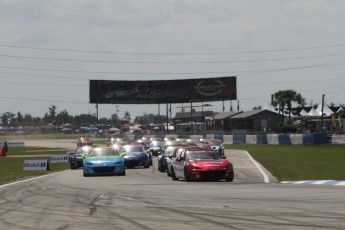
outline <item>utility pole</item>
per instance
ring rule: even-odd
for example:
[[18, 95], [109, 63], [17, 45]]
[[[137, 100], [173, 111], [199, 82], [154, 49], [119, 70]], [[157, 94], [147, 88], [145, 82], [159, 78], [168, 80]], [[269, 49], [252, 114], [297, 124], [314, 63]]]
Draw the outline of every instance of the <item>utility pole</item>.
[[191, 135], [193, 135], [193, 104], [191, 101], [191, 110], [190, 114], [191, 118], [191, 126], [190, 124], [191, 130]]
[[95, 107], [96, 107], [96, 116], [97, 120], [96, 123], [96, 127], [98, 127], [99, 114], [98, 109], [98, 102]]
[[323, 110], [324, 112], [324, 99], [325, 95], [323, 93], [322, 97], [322, 101], [321, 116], [321, 131], [323, 131], [323, 127], [324, 119], [323, 118], [324, 114]]
[[166, 133], [169, 134], [169, 111], [168, 102], [166, 105]]

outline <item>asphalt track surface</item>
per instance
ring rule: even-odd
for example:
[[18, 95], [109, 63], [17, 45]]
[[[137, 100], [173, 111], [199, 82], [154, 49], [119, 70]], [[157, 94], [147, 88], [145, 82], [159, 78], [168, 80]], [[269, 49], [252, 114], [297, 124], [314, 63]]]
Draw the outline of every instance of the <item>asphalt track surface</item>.
[[[155, 161], [154, 166], [148, 169], [140, 168], [126, 170], [126, 176], [83, 177], [82, 170], [69, 170], [21, 182], [0, 186], [0, 229], [28, 229], [32, 230], [45, 229], [63, 230], [74, 229], [212, 229], [345, 229], [345, 191], [343, 186], [288, 185], [276, 183], [274, 178], [265, 169], [263, 174], [244, 152], [236, 150], [226, 150], [227, 159], [234, 163], [235, 173], [235, 178], [233, 182], [197, 182], [173, 181], [163, 173], [159, 172]], [[51, 147], [70, 147], [62, 143]], [[265, 183], [264, 174], [268, 177], [269, 183]]]

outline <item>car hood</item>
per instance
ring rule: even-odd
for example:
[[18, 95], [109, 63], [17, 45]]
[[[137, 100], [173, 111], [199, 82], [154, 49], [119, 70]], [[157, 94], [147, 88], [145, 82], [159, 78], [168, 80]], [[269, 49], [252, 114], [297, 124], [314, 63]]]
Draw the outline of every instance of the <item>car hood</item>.
[[124, 159], [136, 159], [145, 158], [149, 156], [145, 153], [145, 154], [146, 155], [142, 154], [128, 155], [124, 156]]
[[114, 162], [123, 161], [123, 158], [119, 156], [115, 156], [117, 157], [93, 157], [85, 158], [84, 160], [85, 162], [100, 163]]
[[223, 159], [218, 159], [220, 160], [197, 160], [189, 161], [193, 164], [201, 165], [206, 166], [216, 166], [225, 165], [229, 163], [227, 160]]

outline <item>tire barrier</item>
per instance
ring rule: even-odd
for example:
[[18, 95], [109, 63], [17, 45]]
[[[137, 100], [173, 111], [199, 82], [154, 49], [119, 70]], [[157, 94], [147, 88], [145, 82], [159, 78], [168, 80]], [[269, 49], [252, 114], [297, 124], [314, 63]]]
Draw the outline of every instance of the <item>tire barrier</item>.
[[[185, 138], [202, 137], [206, 138], [222, 140], [226, 144], [260, 144], [283, 145], [305, 145], [324, 144], [329, 143], [329, 141], [326, 133], [318, 133], [296, 134], [286, 134], [281, 133], [277, 134], [262, 134], [252, 135], [240, 134], [230, 135], [216, 134], [194, 135], [177, 135], [178, 138]], [[142, 138], [142, 135], [135, 135], [131, 138], [137, 139], [138, 138]], [[164, 138], [164, 135], [158, 135], [154, 137], [159, 137]], [[154, 136], [153, 134], [149, 136]]]

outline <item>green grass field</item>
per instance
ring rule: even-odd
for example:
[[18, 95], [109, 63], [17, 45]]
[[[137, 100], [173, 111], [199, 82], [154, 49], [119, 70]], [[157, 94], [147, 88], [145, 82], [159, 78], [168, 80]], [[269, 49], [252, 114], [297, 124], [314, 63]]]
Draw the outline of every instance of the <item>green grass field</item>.
[[[225, 145], [226, 149], [239, 149], [247, 151], [280, 181], [301, 180], [345, 180], [345, 145], [332, 145], [328, 144], [322, 145], [310, 145], [306, 146], [300, 145], [250, 145]], [[69, 169], [69, 163], [60, 163], [50, 164], [50, 171], [23, 171], [23, 164], [25, 159], [51, 159], [45, 155], [58, 154], [65, 154], [67, 150], [54, 148], [55, 149], [32, 147], [11, 147], [8, 156], [18, 156], [16, 157], [0, 157], [0, 184], [3, 184], [32, 177], [59, 171]], [[17, 157], [19, 156], [27, 156], [25, 157]], [[35, 157], [28, 156], [35, 155]]]
[[250, 145], [226, 145], [226, 148], [246, 150], [247, 151], [280, 181], [309, 180], [345, 180], [345, 145], [333, 145], [329, 144], [321, 145], [310, 145], [306, 146], [300, 145]]
[[[33, 147], [11, 147], [6, 157], [0, 157], [0, 185], [3, 184], [19, 180], [21, 180], [33, 177], [47, 174], [60, 171], [62, 170], [69, 169], [69, 163], [50, 163], [50, 157], [46, 155], [52, 155], [65, 154], [67, 150], [63, 149], [58, 150], [58, 149], [41, 148]], [[50, 171], [23, 171], [24, 160], [33, 160], [35, 159], [46, 159], [49, 161], [49, 165]], [[35, 155], [35, 157], [28, 156], [20, 157], [24, 155]], [[17, 156], [15, 157], [9, 157], [11, 156]]]

